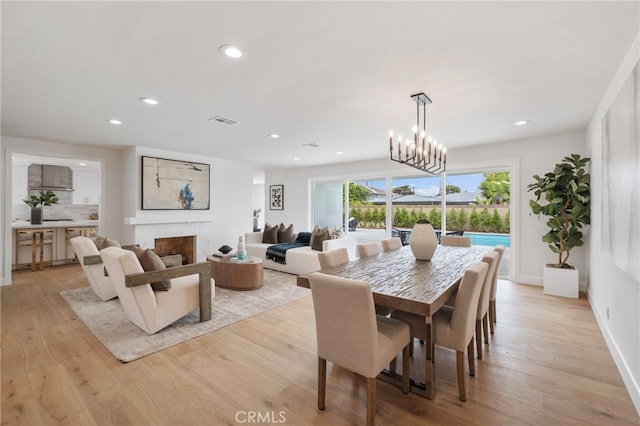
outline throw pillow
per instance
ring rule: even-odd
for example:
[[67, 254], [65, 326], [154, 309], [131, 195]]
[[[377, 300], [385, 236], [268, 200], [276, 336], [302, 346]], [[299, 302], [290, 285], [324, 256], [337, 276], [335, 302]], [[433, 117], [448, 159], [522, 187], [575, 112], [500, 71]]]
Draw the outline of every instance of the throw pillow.
[[297, 243], [301, 243], [307, 245], [309, 245], [310, 244], [311, 232], [300, 232], [297, 237], [295, 241]]
[[330, 235], [329, 230], [325, 227], [326, 228], [322, 228], [314, 240], [311, 246], [313, 250], [322, 251], [323, 242], [330, 239]]
[[278, 243], [290, 243], [294, 241], [293, 234], [293, 224], [291, 224], [287, 227], [286, 227], [281, 223], [277, 234], [278, 238]]
[[342, 228], [336, 227], [330, 231], [330, 238], [333, 239], [338, 239], [343, 237], [344, 235]]
[[[136, 255], [142, 267], [145, 272], [154, 271], [165, 270], [166, 268], [165, 264], [157, 254], [150, 249], [144, 249], [137, 246], [132, 246], [132, 250]], [[171, 280], [164, 280], [156, 282], [150, 284], [153, 291], [169, 291], [171, 287]]]
[[120, 248], [121, 246], [118, 241], [109, 239], [106, 237], [102, 237], [104, 236], [97, 235], [94, 242], [96, 246], [96, 247], [99, 251], [105, 248], [110, 247], [116, 247]]
[[309, 245], [313, 248], [315, 244], [317, 247], [317, 243], [315, 241], [318, 236], [322, 233], [326, 231], [328, 232], [328, 227], [321, 228], [316, 225], [313, 230], [312, 233]]
[[279, 229], [278, 225], [271, 226], [267, 224], [265, 224], [265, 229], [263, 232], [263, 236], [262, 243], [273, 244], [277, 244], [278, 242], [278, 229]]

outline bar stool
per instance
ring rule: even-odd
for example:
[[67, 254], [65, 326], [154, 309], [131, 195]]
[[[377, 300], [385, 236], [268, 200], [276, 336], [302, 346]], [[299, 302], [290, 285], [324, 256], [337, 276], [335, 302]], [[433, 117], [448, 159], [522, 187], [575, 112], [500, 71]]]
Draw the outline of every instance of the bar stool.
[[29, 263], [20, 263], [19, 259], [20, 253], [20, 247], [31, 246], [31, 265], [32, 271], [36, 270], [38, 266], [38, 258], [39, 260], [39, 269], [44, 270], [44, 247], [49, 245], [51, 252], [51, 261], [47, 262], [51, 265], [53, 264], [53, 251], [54, 229], [38, 229], [36, 230], [18, 230], [16, 236], [16, 269], [20, 269], [21, 266], [29, 265]]
[[65, 228], [65, 263], [77, 263], [78, 261], [77, 257], [74, 251], [71, 257], [68, 256], [68, 250], [71, 246], [70, 239], [79, 236], [95, 239], [97, 232], [97, 227], [79, 227], [77, 228]]

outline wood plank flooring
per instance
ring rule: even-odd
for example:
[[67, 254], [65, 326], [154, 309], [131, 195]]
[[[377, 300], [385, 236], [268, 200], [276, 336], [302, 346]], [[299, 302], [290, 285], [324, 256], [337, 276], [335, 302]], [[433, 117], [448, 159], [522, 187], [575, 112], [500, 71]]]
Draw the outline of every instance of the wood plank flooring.
[[[14, 285], [1, 288], [1, 425], [237, 425], [242, 424], [353, 425], [364, 424], [366, 411], [366, 380], [328, 363], [327, 408], [323, 413], [316, 409], [315, 324], [310, 296], [125, 365], [115, 359], [80, 321], [58, 293], [63, 290], [89, 285], [79, 265], [66, 265], [35, 272], [23, 271], [14, 273]], [[404, 395], [396, 386], [378, 380], [377, 421], [379, 425], [566, 425], [640, 425], [640, 420], [605, 344], [586, 299], [573, 300], [542, 295], [541, 288], [501, 281], [498, 296], [498, 325], [482, 361], [476, 361], [476, 378], [467, 377], [467, 403], [458, 401], [454, 351], [436, 349], [436, 398], [431, 401], [415, 395]], [[416, 342], [413, 368], [422, 370], [423, 348]]]

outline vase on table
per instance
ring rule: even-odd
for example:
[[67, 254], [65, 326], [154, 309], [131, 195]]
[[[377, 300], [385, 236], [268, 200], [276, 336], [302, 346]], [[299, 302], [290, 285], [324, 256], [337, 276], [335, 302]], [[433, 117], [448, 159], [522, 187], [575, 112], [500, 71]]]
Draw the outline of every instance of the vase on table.
[[237, 259], [239, 260], [243, 260], [246, 258], [246, 254], [245, 245], [243, 240], [243, 236], [241, 236], [240, 235], [237, 250], [238, 248], [237, 255]]
[[42, 224], [43, 218], [42, 212], [42, 208], [40, 207], [35, 207], [31, 209], [31, 213], [30, 222], [33, 226], [34, 225]]
[[419, 220], [413, 227], [409, 240], [410, 247], [414, 255], [417, 260], [430, 260], [435, 252], [437, 247], [437, 237], [435, 231], [430, 223], [425, 220]]

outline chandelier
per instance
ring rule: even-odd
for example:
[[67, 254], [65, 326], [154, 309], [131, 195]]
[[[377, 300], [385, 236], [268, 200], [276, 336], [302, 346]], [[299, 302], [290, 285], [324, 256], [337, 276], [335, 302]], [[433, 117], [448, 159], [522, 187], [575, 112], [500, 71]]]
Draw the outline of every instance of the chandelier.
[[[402, 135], [398, 135], [397, 149], [394, 148], [393, 131], [389, 132], [390, 154], [390, 159], [397, 162], [408, 165], [432, 175], [440, 175], [446, 171], [446, 149], [430, 136], [427, 136], [426, 129], [426, 105], [433, 103], [425, 93], [419, 93], [410, 96], [416, 103], [416, 124], [413, 129], [413, 139], [407, 139], [403, 141]], [[422, 123], [420, 119], [420, 110], [422, 106]], [[420, 124], [422, 124], [422, 130], [419, 135]], [[394, 157], [394, 150], [397, 155]]]

